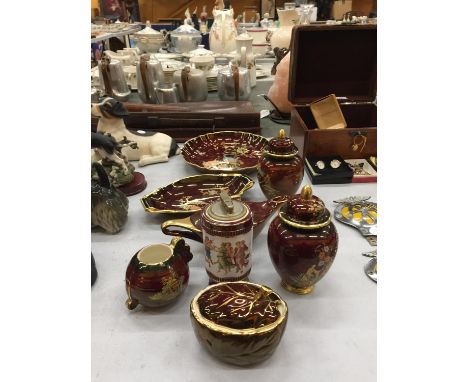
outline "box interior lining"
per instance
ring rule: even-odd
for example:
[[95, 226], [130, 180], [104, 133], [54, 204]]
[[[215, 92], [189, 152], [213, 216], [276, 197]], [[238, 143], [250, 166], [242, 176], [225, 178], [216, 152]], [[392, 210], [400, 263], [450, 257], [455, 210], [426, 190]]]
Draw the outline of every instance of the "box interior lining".
[[351, 99], [365, 99], [374, 100], [376, 93], [377, 49], [377, 34], [375, 29], [356, 29], [344, 30], [329, 28], [317, 28], [311, 33], [310, 28], [297, 28], [297, 41], [292, 48], [300, 47], [300, 56], [295, 59], [294, 68], [296, 80], [290, 91], [290, 99], [295, 104], [302, 104], [333, 93], [338, 97], [347, 97]]

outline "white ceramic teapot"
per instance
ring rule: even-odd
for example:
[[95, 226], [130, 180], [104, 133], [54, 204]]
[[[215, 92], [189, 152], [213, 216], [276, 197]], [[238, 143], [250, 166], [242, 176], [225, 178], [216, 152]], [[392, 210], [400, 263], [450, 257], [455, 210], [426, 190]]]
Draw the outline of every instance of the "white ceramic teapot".
[[228, 10], [220, 10], [214, 9], [213, 11], [214, 21], [209, 34], [209, 45], [211, 50], [216, 53], [223, 54], [230, 53], [236, 49], [236, 43], [235, 39], [237, 35], [237, 31], [234, 22], [234, 11], [232, 8]]
[[252, 49], [253, 39], [248, 33], [243, 33], [236, 37], [237, 53], [236, 52], [235, 60], [238, 66], [249, 69], [250, 83], [251, 88], [256, 86], [256, 70], [255, 57]]

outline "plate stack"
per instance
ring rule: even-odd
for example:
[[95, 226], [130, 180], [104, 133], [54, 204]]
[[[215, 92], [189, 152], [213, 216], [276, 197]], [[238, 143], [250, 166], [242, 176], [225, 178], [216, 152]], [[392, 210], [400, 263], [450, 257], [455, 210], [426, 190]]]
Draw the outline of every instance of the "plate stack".
[[213, 91], [217, 91], [217, 70], [212, 70], [208, 72], [206, 76], [207, 78], [208, 91], [210, 92]]

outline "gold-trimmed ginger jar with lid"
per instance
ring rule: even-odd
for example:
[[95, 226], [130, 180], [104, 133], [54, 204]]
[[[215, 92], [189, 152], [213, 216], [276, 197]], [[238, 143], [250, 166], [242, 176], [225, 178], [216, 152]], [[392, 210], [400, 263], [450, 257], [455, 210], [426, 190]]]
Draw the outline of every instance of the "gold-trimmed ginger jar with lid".
[[311, 186], [307, 185], [302, 188], [301, 194], [290, 197], [288, 203], [284, 205], [270, 225], [268, 233], [268, 246], [270, 257], [276, 270], [282, 279], [282, 286], [289, 291], [298, 294], [306, 294], [312, 292], [316, 283], [328, 272], [336, 256], [338, 245], [338, 234], [334, 225], [331, 221], [331, 215], [321, 199], [313, 195]]
[[271, 198], [282, 195], [294, 195], [297, 191], [302, 181], [304, 173], [304, 163], [302, 158], [299, 154], [298, 149], [289, 137], [286, 137], [285, 131], [281, 128], [277, 138], [272, 138], [264, 149], [263, 155], [258, 165], [257, 170], [258, 181], [263, 192], [267, 198]]

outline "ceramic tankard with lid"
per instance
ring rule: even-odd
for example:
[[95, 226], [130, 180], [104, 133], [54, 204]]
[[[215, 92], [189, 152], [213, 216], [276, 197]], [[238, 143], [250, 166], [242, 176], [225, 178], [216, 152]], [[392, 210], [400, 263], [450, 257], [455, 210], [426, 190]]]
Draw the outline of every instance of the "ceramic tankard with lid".
[[253, 219], [251, 210], [247, 205], [237, 200], [234, 200], [223, 190], [220, 195], [220, 199], [206, 206], [202, 213], [202, 226], [203, 240], [205, 247], [205, 267], [211, 283], [229, 281], [235, 281], [246, 280], [251, 270], [252, 260]]

